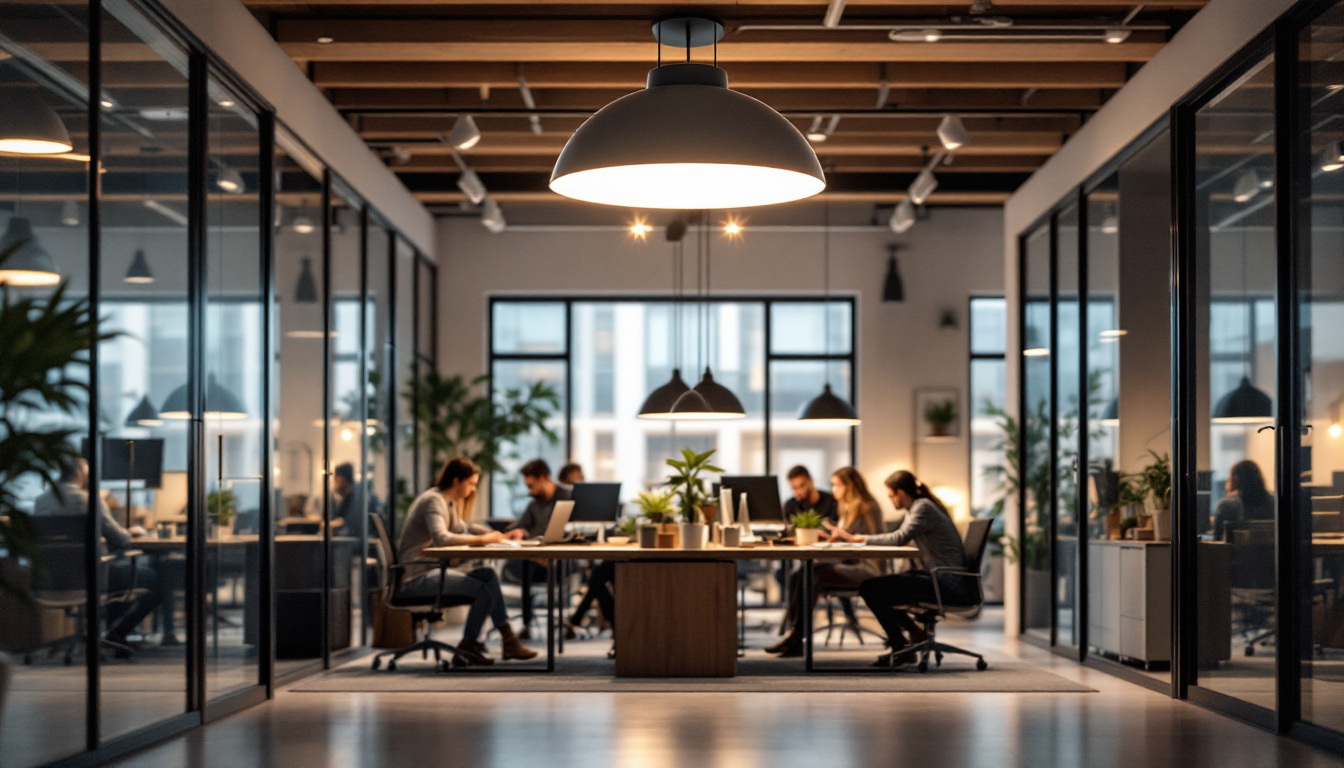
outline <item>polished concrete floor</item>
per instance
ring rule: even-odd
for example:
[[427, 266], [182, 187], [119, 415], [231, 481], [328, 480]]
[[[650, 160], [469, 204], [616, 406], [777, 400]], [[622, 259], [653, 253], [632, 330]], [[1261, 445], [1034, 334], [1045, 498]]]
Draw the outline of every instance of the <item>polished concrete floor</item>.
[[1035, 768], [1086, 766], [1235, 766], [1311, 768], [1342, 765], [1340, 760], [1190, 704], [1176, 701], [1030, 646], [1004, 640], [992, 617], [977, 626], [960, 626], [948, 635], [1047, 669], [1096, 689], [1093, 693], [1004, 694], [998, 693], [802, 693], [780, 694], [740, 693], [311, 693], [282, 690], [273, 700], [120, 761], [123, 766], [282, 766], [292, 768], [327, 766], [459, 766], [466, 768], [501, 766], [720, 766], [736, 768], [887, 766], [1031, 766]]

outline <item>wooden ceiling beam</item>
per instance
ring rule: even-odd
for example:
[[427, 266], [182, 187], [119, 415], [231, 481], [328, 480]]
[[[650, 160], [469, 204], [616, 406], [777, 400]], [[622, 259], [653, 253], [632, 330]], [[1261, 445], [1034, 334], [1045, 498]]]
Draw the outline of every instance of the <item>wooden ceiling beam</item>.
[[[937, 173], [1032, 173], [1043, 164], [1048, 154], [1011, 156], [965, 156], [957, 158], [951, 165], [940, 166]], [[857, 155], [853, 156], [837, 156], [827, 161], [827, 169], [844, 173], [918, 173], [923, 167], [923, 161], [916, 155], [894, 156]], [[550, 173], [554, 166], [553, 158], [546, 156], [483, 156], [470, 159], [471, 168], [478, 173], [515, 172]], [[451, 158], [441, 155], [413, 155], [409, 163], [391, 166], [391, 170], [399, 174], [428, 173], [458, 173], [458, 167]]]
[[[885, 77], [893, 88], [1122, 88], [1128, 77], [1125, 63], [1078, 63], [1065, 67], [1034, 63], [1005, 62], [992, 64], [912, 62], [885, 65], [871, 62], [832, 63], [744, 62], [733, 65], [729, 84], [736, 89], [765, 89], [878, 88]], [[313, 62], [313, 83], [322, 88], [468, 88], [517, 89], [518, 66], [503, 62], [332, 62]], [[643, 63], [537, 62], [525, 66], [526, 81], [533, 90], [581, 88], [614, 88], [633, 90], [644, 87], [649, 66]]]
[[[585, 6], [652, 6], [662, 8], [668, 5], [662, 0], [578, 0], [572, 3], [561, 0], [242, 0], [246, 6], [261, 8], [320, 8], [326, 6], [473, 6], [479, 7], [521, 5], [543, 6], [554, 5]], [[998, 9], [1019, 8], [1096, 11], [1101, 10], [1128, 11], [1135, 3], [1113, 0], [995, 0], [994, 5]], [[697, 5], [702, 8], [755, 6], [815, 7], [823, 10], [828, 3], [823, 0], [734, 0], [717, 2], [711, 0]], [[874, 6], [907, 9], [917, 8], [945, 12], [950, 4], [931, 0], [846, 0], [847, 7]], [[1209, 0], [1149, 0], [1143, 4], [1146, 9], [1198, 9], [1203, 7]]]

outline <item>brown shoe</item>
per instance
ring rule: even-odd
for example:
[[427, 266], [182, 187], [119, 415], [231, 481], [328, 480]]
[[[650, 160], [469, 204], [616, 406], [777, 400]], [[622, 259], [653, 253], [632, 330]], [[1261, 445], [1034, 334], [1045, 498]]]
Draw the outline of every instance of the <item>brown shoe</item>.
[[452, 658], [452, 666], [456, 667], [479, 666], [492, 666], [495, 661], [488, 656], [486, 647], [478, 641], [470, 641], [464, 640], [458, 646], [458, 653]]
[[502, 659], [507, 660], [529, 660], [534, 658], [538, 655], [536, 651], [522, 644], [521, 640], [515, 635], [511, 627], [507, 624], [496, 627], [502, 641]]

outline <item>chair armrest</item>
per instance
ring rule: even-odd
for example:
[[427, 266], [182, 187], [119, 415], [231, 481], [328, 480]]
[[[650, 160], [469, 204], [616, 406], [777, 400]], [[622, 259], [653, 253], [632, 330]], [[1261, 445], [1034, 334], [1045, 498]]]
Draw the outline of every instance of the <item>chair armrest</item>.
[[941, 591], [939, 583], [939, 576], [943, 574], [973, 578], [979, 582], [982, 578], [981, 573], [967, 571], [961, 568], [943, 566], [930, 569], [929, 571], [938, 609], [940, 615], [946, 615], [946, 609], [941, 596]]
[[419, 565], [423, 565], [437, 567], [446, 567], [450, 561], [444, 559], [422, 559], [403, 563], [391, 564], [388, 565], [389, 570], [405, 570], [408, 566]]

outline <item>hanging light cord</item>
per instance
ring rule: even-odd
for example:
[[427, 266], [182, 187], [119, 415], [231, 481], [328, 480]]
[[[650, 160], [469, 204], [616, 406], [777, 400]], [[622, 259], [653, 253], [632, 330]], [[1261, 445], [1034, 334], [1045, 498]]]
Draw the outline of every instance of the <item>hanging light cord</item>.
[[708, 326], [713, 319], [713, 313], [710, 307], [709, 301], [712, 291], [711, 283], [712, 267], [712, 232], [710, 223], [711, 215], [707, 213], [705, 228], [706, 255], [705, 262], [705, 291], [707, 324], [706, 333], [706, 368], [710, 368], [710, 363], [714, 358], [714, 337], [711, 333]]
[[696, 287], [699, 300], [698, 304], [697, 353], [697, 367], [705, 366], [705, 304], [701, 290], [703, 281], [704, 261], [704, 251], [703, 244], [704, 228], [702, 219], [701, 225], [697, 230], [697, 283]]

